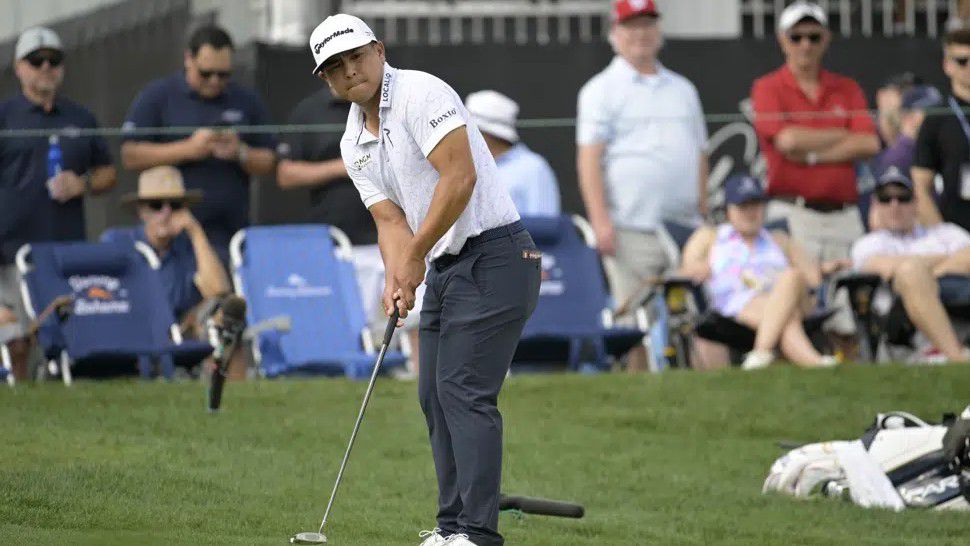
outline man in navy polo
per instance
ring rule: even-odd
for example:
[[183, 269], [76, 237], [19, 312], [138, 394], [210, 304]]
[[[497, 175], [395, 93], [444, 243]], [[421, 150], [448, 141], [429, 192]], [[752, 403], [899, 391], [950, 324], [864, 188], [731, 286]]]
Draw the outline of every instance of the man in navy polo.
[[[203, 190], [205, 197], [193, 210], [223, 262], [228, 262], [228, 244], [232, 234], [249, 224], [249, 185], [251, 175], [269, 175], [275, 168], [274, 138], [267, 134], [237, 134], [233, 126], [259, 125], [268, 123], [268, 111], [256, 93], [231, 81], [233, 44], [225, 30], [215, 26], [204, 26], [192, 33], [184, 57], [184, 71], [149, 83], [136, 98], [129, 111], [124, 127], [127, 132], [121, 150], [123, 164], [126, 168], [139, 171], [162, 165], [175, 165], [181, 170], [187, 189]], [[137, 130], [155, 127], [199, 127], [190, 135], [144, 134]]]
[[[81, 240], [85, 239], [84, 195], [108, 192], [116, 183], [116, 174], [105, 140], [98, 136], [86, 136], [78, 130], [98, 128], [96, 118], [84, 107], [59, 95], [65, 72], [63, 47], [57, 34], [48, 28], [37, 27], [23, 31], [15, 47], [15, 71], [21, 87], [20, 91], [0, 104], [0, 130], [42, 129], [51, 133], [46, 136], [0, 138], [0, 317], [15, 317], [24, 324], [26, 319], [20, 299], [14, 259], [16, 252], [23, 244], [31, 242]], [[61, 151], [61, 160], [49, 174], [48, 167], [49, 148], [55, 140]]]

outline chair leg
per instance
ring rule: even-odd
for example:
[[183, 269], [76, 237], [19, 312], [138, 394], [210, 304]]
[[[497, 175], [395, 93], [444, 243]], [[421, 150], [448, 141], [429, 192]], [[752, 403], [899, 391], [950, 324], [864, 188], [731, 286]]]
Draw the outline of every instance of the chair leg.
[[168, 381], [172, 381], [174, 379], [175, 371], [174, 358], [172, 354], [164, 354], [159, 356], [159, 367], [161, 375]]
[[139, 355], [137, 358], [137, 365], [140, 377], [145, 380], [150, 380], [152, 376], [153, 366], [152, 357], [145, 355]]
[[16, 381], [13, 370], [12, 359], [10, 352], [6, 344], [0, 345], [0, 359], [2, 362], [3, 367], [6, 371], [6, 381], [10, 387], [14, 387]]
[[70, 369], [71, 365], [70, 358], [66, 351], [62, 351], [60, 357], [60, 372], [65, 386], [71, 386], [73, 383], [73, 379], [72, 374]]

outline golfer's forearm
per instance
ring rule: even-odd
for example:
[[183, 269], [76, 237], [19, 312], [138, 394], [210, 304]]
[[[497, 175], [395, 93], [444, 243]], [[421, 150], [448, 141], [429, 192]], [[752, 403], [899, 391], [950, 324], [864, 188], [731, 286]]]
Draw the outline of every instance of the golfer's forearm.
[[878, 139], [875, 135], [867, 134], [851, 134], [832, 146], [826, 148], [818, 152], [818, 163], [842, 163], [869, 158], [878, 153], [879, 147], [879, 143]]
[[117, 176], [114, 166], [102, 166], [97, 167], [90, 171], [90, 183], [91, 193], [95, 195], [101, 194], [109, 191], [114, 188], [117, 182]]
[[916, 260], [920, 261], [928, 268], [932, 270], [948, 257], [944, 255], [901, 256], [884, 256], [873, 256], [865, 260], [862, 268], [862, 272], [878, 274], [885, 279], [891, 279], [902, 264]]
[[605, 195], [602, 166], [602, 154], [605, 148], [601, 145], [591, 145], [589, 146], [580, 146], [577, 158], [577, 167], [580, 191], [590, 220], [594, 222], [601, 219], [609, 220], [609, 213]]
[[279, 162], [277, 170], [277, 183], [281, 188], [286, 189], [324, 185], [334, 180], [347, 176], [346, 168], [341, 158], [327, 161], [317, 162], [290, 160], [283, 160]]
[[266, 148], [259, 148], [251, 147], [247, 149], [245, 161], [240, 162], [243, 168], [248, 174], [255, 176], [264, 176], [272, 173], [276, 165], [276, 155], [274, 151]]
[[934, 269], [934, 273], [946, 275], [970, 275], [970, 248], [966, 248], [958, 252], [947, 257], [939, 262]]
[[411, 257], [423, 259], [437, 242], [452, 226], [466, 208], [471, 198], [477, 178], [472, 172], [463, 174], [441, 178], [435, 189], [427, 215], [408, 246], [407, 251]]
[[189, 229], [189, 235], [197, 265], [196, 284], [203, 298], [210, 298], [229, 293], [229, 286], [227, 278], [220, 261], [208, 240], [203, 229], [199, 226]]
[[849, 133], [845, 128], [814, 128], [795, 126], [790, 126], [781, 130], [774, 138], [774, 144], [780, 152], [788, 154], [795, 154], [813, 152], [819, 152], [836, 144]]
[[162, 165], [177, 165], [183, 163], [189, 155], [186, 149], [187, 139], [168, 143], [157, 143], [132, 141], [123, 143], [121, 149], [122, 164], [126, 170], [143, 170]]

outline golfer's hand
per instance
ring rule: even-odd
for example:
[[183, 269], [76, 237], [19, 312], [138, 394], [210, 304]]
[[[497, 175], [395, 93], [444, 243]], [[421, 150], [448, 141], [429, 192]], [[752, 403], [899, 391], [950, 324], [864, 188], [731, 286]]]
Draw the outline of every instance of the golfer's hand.
[[407, 312], [414, 308], [416, 288], [424, 281], [426, 267], [423, 258], [418, 258], [405, 253], [401, 258], [394, 272], [394, 285], [395, 291], [393, 295], [402, 317], [407, 317]]

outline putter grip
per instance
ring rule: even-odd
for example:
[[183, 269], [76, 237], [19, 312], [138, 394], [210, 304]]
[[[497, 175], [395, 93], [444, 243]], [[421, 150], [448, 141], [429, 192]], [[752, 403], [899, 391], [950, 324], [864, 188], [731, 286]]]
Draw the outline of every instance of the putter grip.
[[584, 507], [580, 505], [571, 503], [538, 498], [515, 496], [505, 496], [503, 495], [500, 500], [500, 510], [518, 510], [524, 513], [532, 514], [572, 518], [582, 518], [585, 512]]
[[385, 346], [389, 345], [391, 340], [399, 318], [399, 309], [395, 306], [394, 310], [388, 321], [385, 331], [383, 342]]

